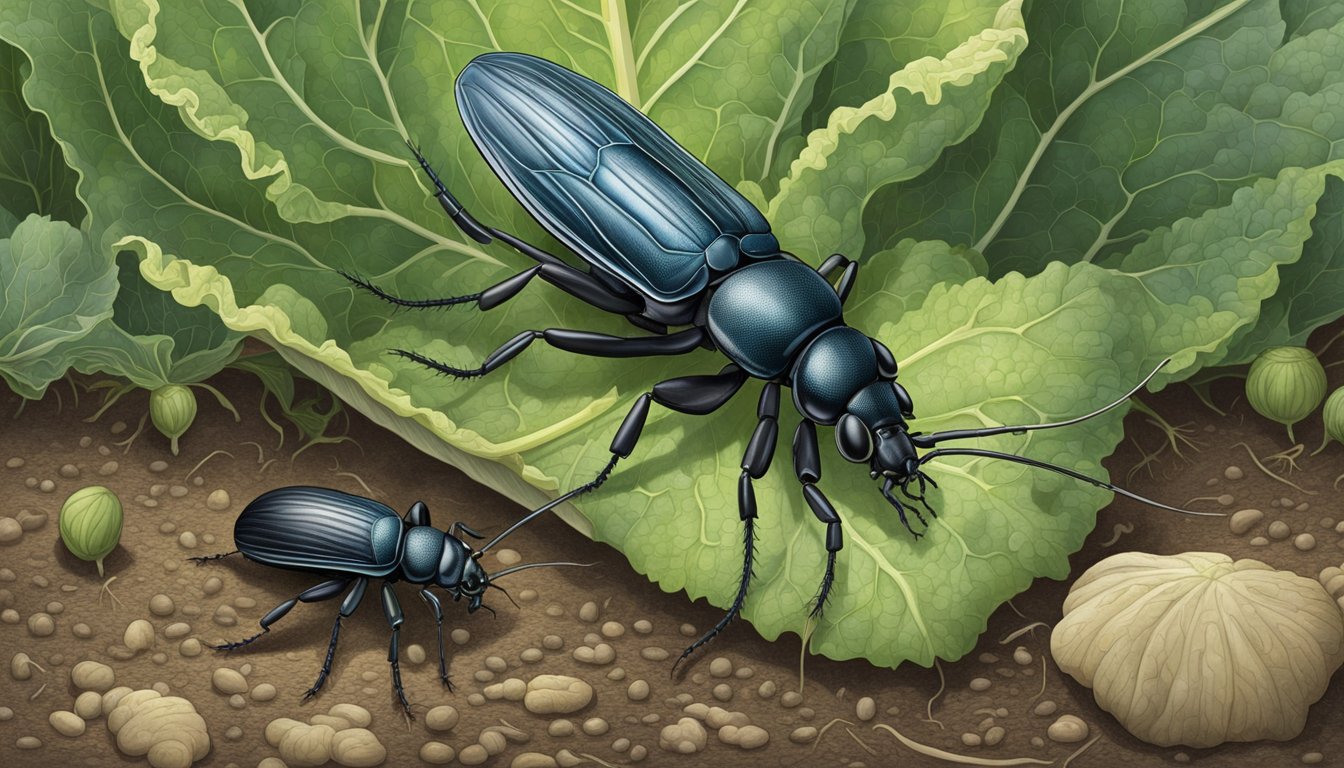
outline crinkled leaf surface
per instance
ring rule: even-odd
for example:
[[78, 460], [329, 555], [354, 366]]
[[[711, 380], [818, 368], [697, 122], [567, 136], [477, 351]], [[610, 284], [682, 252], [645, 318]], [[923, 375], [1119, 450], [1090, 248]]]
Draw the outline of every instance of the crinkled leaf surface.
[[46, 117], [30, 108], [20, 95], [20, 87], [28, 77], [29, 63], [23, 53], [11, 45], [0, 43], [0, 212], [7, 223], [0, 223], [1, 231], [7, 234], [28, 214], [35, 213], [78, 225], [85, 212], [75, 193], [76, 175], [65, 163], [61, 151], [53, 137]]
[[[108, 12], [70, 0], [0, 6], [0, 33], [34, 60], [25, 97], [48, 114], [76, 169], [99, 246], [135, 250], [143, 277], [184, 305], [209, 307], [234, 331], [258, 334], [301, 370], [416, 445], [529, 504], [588, 479], [606, 462], [611, 435], [634, 397], [666, 376], [718, 370], [723, 358], [704, 352], [669, 360], [611, 362], [533, 348], [486, 380], [453, 383], [386, 355], [387, 348], [410, 348], [453, 363], [476, 361], [524, 327], [569, 327], [630, 334], [628, 326], [541, 285], [492, 312], [394, 313], [346, 285], [331, 269], [356, 270], [394, 292], [417, 297], [474, 292], [524, 265], [515, 254], [466, 242], [443, 217], [400, 146], [404, 134], [415, 138], [479, 219], [549, 243], [481, 163], [455, 116], [450, 85], [467, 60], [485, 50], [518, 49], [549, 57], [607, 84], [647, 111], [722, 175], [774, 212], [784, 245], [809, 259], [862, 241], [857, 210], [882, 186], [936, 165], [939, 153], [972, 132], [1025, 44], [1018, 3], [966, 3], [966, 20], [951, 13], [921, 49], [894, 25], [870, 75], [845, 83], [835, 103], [814, 95], [817, 78], [831, 61], [858, 61], [857, 44], [882, 9], [831, 3], [533, 3], [444, 0], [395, 4], [211, 3], [116, 0]], [[1186, 221], [1176, 214], [1127, 243], [1128, 274], [1080, 263], [987, 281], [981, 254], [963, 245], [884, 238], [862, 274], [850, 318], [895, 350], [925, 430], [1062, 418], [1110, 401], [1166, 355], [1176, 357], [1168, 375], [1182, 375], [1220, 356], [1278, 286], [1279, 266], [1299, 260], [1329, 168], [1271, 174]], [[969, 650], [992, 609], [1040, 575], [1062, 576], [1106, 495], [1086, 486], [1010, 464], [950, 458], [929, 468], [943, 486], [931, 499], [944, 513], [925, 540], [911, 541], [864, 472], [826, 452], [823, 486], [845, 519], [846, 544], [833, 603], [813, 639], [814, 650], [839, 658], [862, 656], [883, 665], [957, 657]], [[726, 604], [736, 584], [741, 548], [733, 488], [755, 416], [754, 386], [721, 412], [701, 419], [654, 410], [636, 454], [565, 519], [621, 550], [662, 586]], [[773, 472], [761, 481], [758, 574], [745, 616], [767, 637], [801, 630], [825, 560], [822, 533], [788, 472], [787, 435]], [[1120, 437], [1119, 412], [1076, 429], [983, 441], [1102, 476], [1100, 463]]]

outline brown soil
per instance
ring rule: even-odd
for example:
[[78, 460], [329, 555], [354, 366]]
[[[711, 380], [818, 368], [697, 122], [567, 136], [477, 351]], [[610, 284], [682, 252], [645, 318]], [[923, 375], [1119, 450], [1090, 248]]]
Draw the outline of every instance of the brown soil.
[[[464, 643], [448, 642], [454, 694], [441, 689], [434, 664], [434, 624], [412, 589], [398, 589], [407, 618], [402, 643], [427, 649], [430, 661], [402, 664], [406, 688], [419, 719], [407, 724], [394, 701], [386, 658], [388, 633], [374, 593], [344, 627], [332, 677], [317, 700], [299, 702], [321, 665], [336, 605], [301, 605], [245, 652], [184, 657], [162, 631], [171, 622], [187, 622], [203, 643], [246, 637], [270, 608], [316, 582], [311, 576], [266, 569], [235, 557], [197, 568], [183, 558], [232, 549], [232, 522], [245, 503], [267, 489], [294, 484], [322, 485], [375, 497], [400, 510], [422, 498], [440, 527], [460, 518], [483, 530], [498, 530], [520, 514], [518, 507], [355, 415], [346, 443], [313, 446], [290, 462], [297, 438], [291, 429], [283, 446], [257, 413], [261, 389], [252, 378], [229, 372], [215, 381], [244, 415], [239, 425], [202, 392], [200, 415], [175, 458], [152, 428], [122, 448], [146, 407], [143, 393], [128, 396], [94, 423], [85, 422], [99, 404], [63, 382], [2, 425], [0, 460], [20, 458], [23, 466], [0, 467], [1, 514], [14, 517], [23, 509], [50, 515], [49, 523], [0, 548], [0, 606], [17, 611], [0, 628], [3, 661], [23, 651], [46, 669], [21, 682], [0, 670], [0, 705], [14, 712], [0, 727], [0, 764], [13, 766], [145, 764], [120, 755], [101, 720], [80, 737], [61, 737], [46, 721], [52, 711], [71, 708], [75, 694], [68, 672], [79, 660], [96, 659], [115, 668], [118, 684], [142, 689], [158, 681], [193, 702], [208, 724], [214, 748], [198, 766], [252, 766], [279, 753], [262, 739], [266, 723], [283, 716], [303, 720], [345, 701], [367, 707], [391, 765], [421, 765], [419, 749], [433, 739], [461, 749], [475, 743], [482, 729], [506, 721], [529, 735], [484, 763], [504, 767], [521, 753], [569, 750], [594, 764], [631, 764], [633, 745], [642, 745], [653, 765], [948, 765], [942, 760], [917, 755], [875, 724], [888, 723], [911, 739], [946, 751], [988, 759], [1030, 757], [1060, 765], [1083, 744], [1057, 744], [1044, 737], [1058, 714], [1077, 714], [1099, 739], [1070, 763], [1075, 766], [1199, 764], [1227, 766], [1298, 765], [1304, 754], [1322, 752], [1326, 765], [1344, 759], [1344, 685], [1338, 684], [1314, 707], [1303, 735], [1287, 743], [1230, 744], [1210, 750], [1152, 748], [1129, 735], [1049, 659], [1049, 627], [1042, 625], [1005, 644], [1000, 639], [1034, 623], [1056, 623], [1068, 584], [1041, 580], [993, 616], [977, 648], [961, 661], [941, 664], [946, 689], [939, 695], [939, 671], [912, 667], [876, 669], [866, 663], [807, 658], [801, 704], [786, 707], [783, 693], [799, 689], [799, 640], [791, 635], [769, 644], [738, 623], [679, 679], [669, 678], [670, 661], [647, 661], [640, 650], [653, 646], [676, 654], [688, 642], [681, 625], [706, 628], [721, 615], [712, 605], [663, 592], [632, 570], [617, 551], [585, 540], [557, 519], [542, 518], [509, 540], [524, 561], [573, 560], [597, 563], [590, 569], [544, 569], [517, 575], [508, 586], [519, 607], [495, 594], [496, 618], [446, 603], [448, 624], [471, 633]], [[1315, 458], [1304, 455], [1291, 479], [1307, 493], [1277, 482], [1256, 469], [1241, 442], [1261, 458], [1284, 449], [1284, 429], [1258, 417], [1241, 401], [1220, 417], [1181, 386], [1143, 399], [1173, 423], [1192, 422], [1184, 461], [1167, 448], [1129, 484], [1154, 498], [1181, 503], [1198, 496], [1234, 495], [1229, 511], [1249, 506], [1267, 511], [1266, 521], [1244, 537], [1231, 534], [1225, 521], [1163, 514], [1122, 500], [1103, 511], [1087, 547], [1073, 558], [1074, 575], [1106, 556], [1129, 549], [1163, 553], [1205, 549], [1256, 559], [1312, 577], [1344, 559], [1344, 539], [1330, 518], [1344, 517], [1330, 486], [1344, 469], [1344, 449], [1337, 445]], [[69, 555], [57, 539], [56, 513], [66, 494], [95, 482], [117, 491], [127, 510], [122, 545], [105, 563], [121, 608], [103, 598], [95, 567]], [[602, 735], [549, 736], [550, 717], [529, 714], [520, 703], [479, 697], [489, 683], [544, 673], [580, 676], [597, 691], [588, 707], [567, 717], [576, 726], [597, 717], [609, 724]], [[657, 746], [660, 730], [684, 717], [683, 706], [693, 701], [744, 713], [771, 734], [768, 746], [750, 753], [718, 741], [712, 729], [704, 752], [673, 756]], [[1123, 481], [1144, 450], [1156, 451], [1166, 439], [1141, 413], [1130, 413], [1125, 446], [1107, 462], [1113, 477]], [[210, 685], [215, 668], [246, 666], [248, 686], [270, 683], [280, 691], [274, 701], [230, 700]], [[577, 662], [571, 652], [613, 620], [626, 630], [612, 639], [616, 661], [599, 666]], [[112, 655], [128, 622], [149, 619], [159, 632], [156, 648], [124, 661]], [[1255, 548], [1248, 542], [1276, 518], [1316, 537], [1315, 549], [1299, 552], [1290, 538]], [[429, 731], [423, 713], [443, 703], [458, 708], [462, 720], [447, 733]], [[39, 610], [53, 612], [57, 631], [49, 637], [32, 637], [26, 619]], [[983, 734], [994, 725], [1007, 730], [998, 746], [965, 747], [962, 734]], [[790, 742], [794, 729], [831, 726], [813, 745]], [[1226, 408], [1242, 389], [1236, 381], [1214, 386], [1215, 401]], [[150, 613], [150, 598], [162, 592], [175, 602], [172, 616]], [[878, 716], [868, 723], [856, 718], [856, 701], [873, 696]], [[227, 510], [210, 511], [204, 500], [218, 488], [232, 497]], [[1321, 438], [1319, 425], [1301, 425], [1297, 436], [1313, 450]], [[631, 702], [626, 691], [634, 680], [648, 681], [648, 700]], [[220, 626], [214, 620], [221, 605], [235, 608], [237, 626]], [[735, 672], [723, 679], [711, 676], [711, 661], [727, 658]], [[600, 607], [597, 621], [580, 620], [580, 607], [590, 600]], [[15, 415], [22, 401], [5, 392], [0, 409]], [[1057, 703], [1054, 716], [1032, 714], [1042, 700]], [[43, 746], [20, 751], [17, 739], [35, 735]], [[217, 575], [224, 589], [208, 596], [202, 586]], [[502, 674], [486, 669], [492, 655], [508, 663]], [[726, 682], [732, 699], [717, 701], [712, 690]], [[562, 636], [563, 648], [545, 649], [545, 635]], [[94, 635], [80, 640], [71, 629], [82, 621]], [[528, 664], [519, 654], [543, 648], [543, 658]], [[194, 550], [179, 541], [188, 530], [200, 539]], [[1019, 645], [1032, 655], [1027, 665], [1012, 658]], [[1332, 385], [1344, 384], [1344, 366], [1332, 369]], [[1243, 469], [1245, 479], [1227, 480], [1228, 466]], [[975, 677], [992, 681], [985, 691], [972, 691]], [[634, 630], [639, 619], [653, 624], [648, 635]], [[111, 460], [118, 468], [105, 476], [98, 471]]]

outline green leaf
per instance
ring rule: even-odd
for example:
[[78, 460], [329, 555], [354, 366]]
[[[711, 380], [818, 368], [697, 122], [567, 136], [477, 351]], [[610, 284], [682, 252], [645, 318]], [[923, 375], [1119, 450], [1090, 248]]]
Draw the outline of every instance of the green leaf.
[[75, 194], [76, 174], [65, 164], [62, 150], [53, 138], [46, 116], [30, 108], [21, 95], [21, 89], [31, 67], [20, 49], [0, 42], [0, 212], [0, 231], [10, 233], [20, 220], [33, 212], [78, 226], [85, 212]]
[[[945, 54], [925, 56], [891, 74], [884, 85], [858, 106], [839, 106], [830, 112], [825, 126], [810, 133], [806, 143], [765, 210], [784, 246], [812, 258], [835, 252], [859, 255], [865, 242], [860, 219], [871, 196], [886, 185], [914, 178], [932, 165], [946, 147], [960, 142], [977, 127], [994, 91], [1027, 45], [1020, 0], [1000, 3], [973, 3], [972, 16], [984, 15], [983, 10], [996, 9], [990, 25], [951, 45]], [[965, 34], [960, 25], [950, 26], [952, 35]], [[857, 34], [866, 34], [866, 28], [859, 26]]]
[[0, 375], [15, 392], [27, 398], [40, 398], [48, 383], [65, 374], [70, 348], [112, 315], [117, 276], [111, 265], [91, 256], [88, 245], [79, 230], [66, 223], [30, 213], [6, 239], [0, 240]]
[[1297, 19], [1297, 29], [1315, 29], [1305, 36], [1290, 37], [1275, 0], [1147, 0], [1122, 3], [1034, 4], [1026, 24], [1032, 42], [996, 95], [976, 134], [950, 151], [921, 179], [885, 188], [868, 210], [867, 225], [875, 243], [893, 243], [908, 237], [972, 244], [985, 255], [994, 276], [1016, 269], [1032, 274], [1051, 261], [1095, 261], [1128, 251], [1139, 238], [1182, 217], [1226, 204], [1235, 191], [1292, 166], [1312, 167], [1344, 155], [1344, 68], [1333, 63], [1344, 57], [1344, 31], [1339, 4], [1314, 3], [1310, 21]]

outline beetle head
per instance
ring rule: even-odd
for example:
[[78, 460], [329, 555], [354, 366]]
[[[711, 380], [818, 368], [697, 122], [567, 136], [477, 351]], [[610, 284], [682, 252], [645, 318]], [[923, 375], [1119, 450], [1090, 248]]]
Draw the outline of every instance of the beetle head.
[[468, 599], [467, 612], [473, 612], [482, 606], [482, 597], [491, 579], [478, 562], [482, 553], [475, 551], [467, 544], [449, 533], [445, 533], [444, 547], [435, 581], [437, 585], [452, 594], [455, 600]]
[[856, 463], [869, 463], [872, 477], [894, 477], [898, 482], [914, 473], [918, 465], [916, 451], [907, 434], [907, 420], [914, 417], [911, 398], [903, 386], [895, 381], [883, 380], [867, 385], [856, 393], [847, 404], [846, 411], [835, 424], [835, 437], [838, 451], [846, 460]]

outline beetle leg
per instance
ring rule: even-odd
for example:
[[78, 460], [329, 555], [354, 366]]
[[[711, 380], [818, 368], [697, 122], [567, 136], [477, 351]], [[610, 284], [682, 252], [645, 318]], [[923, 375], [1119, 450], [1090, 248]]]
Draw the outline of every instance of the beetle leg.
[[593, 356], [614, 358], [685, 354], [699, 347], [706, 337], [704, 328], [694, 327], [680, 332], [664, 336], [638, 337], [619, 337], [602, 334], [558, 328], [523, 331], [491, 353], [479, 367], [472, 369], [455, 368], [408, 350], [396, 349], [393, 353], [442, 373], [461, 378], [475, 378], [491, 372], [518, 355], [537, 339], [541, 339], [553, 347], [564, 351]]
[[754, 547], [754, 522], [757, 516], [757, 510], [753, 481], [761, 478], [768, 472], [774, 455], [778, 432], [777, 420], [779, 411], [779, 383], [769, 381], [763, 389], [758, 405], [758, 421], [744, 454], [738, 488], [739, 515], [743, 524], [744, 560], [738, 591], [731, 606], [723, 617], [708, 631], [684, 650], [673, 667], [673, 673], [681, 662], [724, 630], [740, 611], [744, 603], [753, 573]]
[[606, 480], [619, 460], [626, 458], [631, 454], [642, 433], [651, 401], [655, 401], [674, 410], [695, 415], [709, 414], [729, 401], [749, 376], [735, 365], [728, 365], [717, 374], [710, 376], [690, 376], [666, 380], [655, 385], [652, 390], [640, 396], [625, 417], [610, 445], [612, 456], [593, 480], [550, 501], [521, 518], [477, 551], [483, 553], [536, 517], [577, 496], [600, 487]]
[[330, 673], [341, 625], [342, 618], [350, 618], [364, 597], [368, 581], [367, 577], [359, 577], [355, 582], [353, 587], [344, 599], [334, 622], [327, 652], [318, 677], [313, 685], [302, 695], [305, 701], [315, 696], [322, 687]]
[[235, 554], [239, 554], [239, 550], [233, 550], [233, 551], [211, 555], [186, 558], [187, 560], [195, 563], [199, 566], [208, 562], [224, 558]]
[[212, 646], [215, 650], [231, 651], [246, 646], [268, 632], [271, 625], [283, 617], [299, 602], [316, 602], [336, 597], [344, 591], [350, 580], [346, 579], [335, 579], [323, 582], [278, 605], [265, 615], [260, 621], [262, 631], [244, 640]]
[[856, 284], [859, 265], [841, 254], [836, 253], [827, 258], [817, 270], [820, 275], [829, 281], [830, 276], [837, 268], [843, 268], [841, 276], [834, 288], [843, 306], [843, 304]]
[[453, 688], [448, 675], [444, 648], [443, 633], [443, 617], [441, 604], [437, 596], [425, 588], [420, 591], [420, 595], [429, 607], [436, 621], [439, 659], [439, 669], [442, 684], [451, 692]]
[[384, 581], [382, 587], [382, 603], [385, 616], [392, 630], [389, 647], [388, 660], [391, 666], [394, 690], [407, 716], [413, 720], [413, 715], [403, 687], [399, 664], [399, 632], [404, 619], [401, 608], [391, 583]]
[[[479, 299], [479, 309], [488, 309], [515, 295], [538, 271], [543, 279], [587, 303], [609, 312], [627, 314], [642, 312], [644, 308], [643, 298], [633, 292], [617, 293], [591, 275], [568, 264], [558, 257], [508, 232], [483, 224], [474, 218], [449, 191], [418, 149], [408, 142], [409, 147], [435, 187], [437, 200], [459, 228], [476, 242], [487, 244], [497, 239], [538, 262], [539, 266], [518, 274], [482, 293], [445, 301], [463, 303]], [[348, 279], [370, 288], [366, 283], [347, 275]], [[408, 306], [442, 306], [446, 304], [412, 304]], [[491, 291], [499, 294], [491, 297]]]
[[793, 443], [795, 473], [802, 486], [804, 498], [816, 518], [827, 525], [825, 541], [827, 556], [825, 571], [811, 614], [815, 618], [823, 611], [833, 583], [836, 554], [843, 546], [841, 520], [836, 510], [816, 484], [822, 477], [815, 425], [810, 419], [803, 419], [796, 430]]

